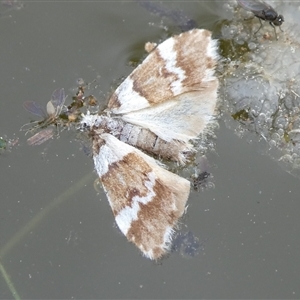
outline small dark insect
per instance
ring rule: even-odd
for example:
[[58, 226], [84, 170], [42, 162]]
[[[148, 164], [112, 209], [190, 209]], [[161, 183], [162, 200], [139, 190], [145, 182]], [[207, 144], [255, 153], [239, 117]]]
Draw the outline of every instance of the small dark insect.
[[284, 19], [282, 15], [278, 15], [278, 14], [273, 8], [273, 7], [261, 0], [237, 0], [240, 6], [246, 10], [250, 11], [258, 18], [260, 22], [260, 26], [258, 30], [254, 33], [254, 35], [260, 30], [263, 25], [261, 21], [261, 20], [268, 21], [269, 21], [269, 23], [274, 29], [276, 40], [277, 38], [278, 40], [276, 31], [275, 26], [279, 26], [280, 30], [283, 31], [280, 26], [281, 26], [284, 21]]
[[192, 185], [195, 191], [198, 191], [199, 187], [204, 183], [205, 183], [206, 179], [210, 177], [210, 173], [209, 173], [206, 171], [203, 172], [197, 175], [192, 175]]

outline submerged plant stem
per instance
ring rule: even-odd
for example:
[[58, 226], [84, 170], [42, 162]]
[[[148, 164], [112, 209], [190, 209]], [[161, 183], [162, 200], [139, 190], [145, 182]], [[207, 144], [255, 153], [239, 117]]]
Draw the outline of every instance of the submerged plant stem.
[[86, 175], [74, 185], [68, 189], [59, 196], [51, 201], [50, 204], [37, 214], [23, 227], [14, 235], [12, 237], [0, 250], [0, 259], [4, 260], [3, 259], [6, 254], [18, 243], [40, 222], [56, 207], [57, 207], [62, 203], [70, 198], [75, 194], [88, 182], [95, 176], [92, 171]]
[[21, 299], [10, 278], [10, 277], [6, 271], [4, 267], [0, 261], [0, 269], [2, 276], [3, 277], [13, 296], [13, 299], [17, 300], [21, 300]]

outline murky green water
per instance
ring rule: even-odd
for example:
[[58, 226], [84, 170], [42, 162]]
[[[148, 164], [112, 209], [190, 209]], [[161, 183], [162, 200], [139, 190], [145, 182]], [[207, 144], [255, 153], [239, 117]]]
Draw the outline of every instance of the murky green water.
[[[97, 78], [94, 95], [104, 103], [109, 93], [144, 55], [144, 44], [147, 40], [157, 42], [180, 31], [174, 22], [154, 15], [135, 2], [120, 1], [72, 2], [25, 1], [23, 8], [7, 10], [5, 6], [0, 21], [1, 49], [0, 54], [1, 68], [0, 135], [10, 139], [19, 138], [18, 145], [13, 145], [11, 151], [0, 152], [1, 175], [0, 246], [1, 279], [0, 284], [0, 298], [13, 298], [4, 275], [9, 275], [16, 292], [24, 299], [107, 298], [299, 298], [298, 259], [300, 242], [299, 235], [299, 178], [289, 174], [292, 164], [280, 166], [279, 159], [286, 151], [278, 141], [282, 136], [274, 136], [266, 121], [270, 111], [277, 110], [273, 100], [284, 81], [286, 90], [300, 94], [297, 89], [297, 55], [289, 64], [276, 56], [283, 49], [298, 51], [293, 25], [290, 5], [280, 6], [286, 19], [278, 43], [262, 39], [252, 40], [251, 29], [259, 23], [255, 19], [246, 25], [239, 16], [229, 21], [236, 9], [221, 2], [162, 2], [165, 7], [175, 10], [181, 9], [201, 27], [213, 30], [216, 38], [223, 37], [222, 50], [235, 64], [242, 56], [242, 62], [230, 73], [226, 65], [226, 88], [220, 90], [221, 114], [213, 145], [207, 153], [212, 188], [191, 192], [187, 214], [182, 221], [182, 239], [191, 238], [191, 246], [199, 249], [189, 254], [180, 246], [158, 265], [142, 257], [136, 248], [126, 240], [116, 227], [106, 198], [102, 190], [97, 194], [93, 186], [95, 175], [92, 161], [82, 150], [73, 130], [61, 132], [60, 138], [36, 147], [28, 147], [26, 137], [18, 129], [32, 117], [21, 107], [24, 101], [32, 100], [46, 104], [55, 89], [64, 87], [68, 95], [74, 94], [77, 79], [81, 77], [90, 82]], [[244, 109], [256, 116], [256, 106], [249, 105], [266, 98], [268, 105], [258, 107], [267, 118], [235, 121], [231, 115]], [[256, 75], [259, 66], [264, 66], [259, 75], [242, 87], [240, 79]], [[228, 37], [225, 25], [237, 26], [238, 30]], [[249, 92], [258, 86], [264, 96], [257, 97]], [[289, 98], [292, 107], [296, 106], [298, 97]], [[283, 78], [296, 79], [289, 87]], [[290, 112], [284, 104], [281, 111], [283, 116]], [[264, 30], [273, 33], [273, 29], [266, 24]], [[295, 44], [287, 46], [287, 37]], [[249, 52], [249, 42], [255, 53]], [[251, 68], [243, 69], [249, 61]], [[266, 58], [258, 61], [263, 52]]]

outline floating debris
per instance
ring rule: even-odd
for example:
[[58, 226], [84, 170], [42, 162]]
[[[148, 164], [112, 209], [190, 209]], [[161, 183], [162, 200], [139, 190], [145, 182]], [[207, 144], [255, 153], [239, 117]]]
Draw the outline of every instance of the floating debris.
[[81, 112], [81, 108], [85, 106], [90, 106], [94, 107], [97, 106], [97, 101], [96, 97], [92, 95], [86, 96], [85, 95], [85, 90], [89, 88], [91, 84], [95, 82], [97, 80], [94, 80], [90, 83], [85, 83], [83, 79], [79, 78], [78, 80], [77, 78], [78, 89], [75, 96], [72, 97], [72, 103], [67, 107], [68, 111], [67, 110], [68, 120], [71, 122], [75, 122], [79, 121]]
[[0, 149], [6, 149], [7, 145], [7, 141], [1, 137], [0, 138]]
[[4, 151], [11, 151], [13, 147], [17, 146], [19, 142], [19, 138], [9, 139], [5, 136], [2, 137], [0, 137], [0, 153]]
[[266, 34], [255, 38], [251, 35], [252, 27], [248, 22], [240, 22], [238, 9], [237, 15], [230, 24], [224, 24], [221, 30], [223, 37], [221, 42], [222, 52], [226, 54], [227, 63], [222, 68], [221, 88], [220, 93], [223, 97], [223, 108], [236, 122], [225, 121], [227, 125], [232, 128], [240, 136], [249, 136], [249, 140], [253, 139], [253, 132], [258, 138], [263, 152], [274, 158], [289, 172], [300, 176], [300, 142], [299, 138], [300, 122], [300, 58], [300, 27], [298, 22], [300, 15], [297, 3], [291, 2], [279, 1], [275, 3], [286, 18], [285, 25], [286, 29], [279, 40], [275, 41], [270, 40]]
[[43, 129], [31, 137], [27, 140], [28, 145], [33, 145], [31, 146], [40, 145], [45, 142], [52, 138], [53, 138], [54, 134], [54, 128], [52, 127], [48, 128]]
[[[32, 122], [26, 124], [21, 127], [21, 130], [28, 131], [37, 128], [42, 128], [52, 124], [56, 125], [62, 112], [66, 98], [63, 87], [62, 89], [58, 89], [53, 92], [51, 99], [46, 106], [46, 112], [40, 104], [33, 101], [27, 101], [23, 103], [23, 107], [29, 112], [42, 118], [42, 120]], [[27, 128], [28, 125], [31, 125], [31, 128]], [[33, 127], [32, 124], [37, 124]]]
[[29, 145], [39, 145], [52, 138], [58, 133], [66, 128], [69, 129], [72, 123], [79, 123], [82, 113], [81, 108], [86, 107], [97, 107], [97, 99], [92, 95], [84, 96], [85, 90], [89, 87], [91, 83], [87, 84], [84, 83], [83, 79], [78, 79], [77, 82], [78, 85], [76, 95], [72, 99], [72, 103], [66, 107], [65, 104], [66, 96], [63, 88], [55, 90], [52, 94], [51, 99], [47, 104], [45, 109], [38, 103], [34, 101], [27, 101], [23, 103], [23, 107], [32, 114], [40, 117], [40, 120], [31, 122], [26, 124], [21, 127], [21, 131], [26, 131], [26, 134], [38, 130], [40, 130], [27, 140]]
[[33, 101], [27, 101], [23, 103], [23, 107], [29, 112], [42, 118], [41, 120], [32, 122], [26, 124], [21, 127], [21, 131], [26, 131], [26, 133], [42, 128], [43, 129], [27, 140], [29, 145], [39, 145], [48, 140], [54, 136], [54, 128], [46, 128], [51, 125], [56, 127], [60, 126], [64, 126], [63, 119], [67, 119], [62, 114], [66, 97], [63, 87], [54, 91], [52, 95], [51, 100], [46, 104], [46, 112], [41, 105]]
[[210, 171], [209, 163], [207, 157], [204, 155], [196, 157], [196, 158], [194, 170], [194, 174], [192, 175], [191, 176], [191, 180], [192, 186], [195, 191], [199, 191], [201, 189], [206, 188], [210, 188], [214, 187], [214, 183], [210, 182], [209, 178], [213, 177]]

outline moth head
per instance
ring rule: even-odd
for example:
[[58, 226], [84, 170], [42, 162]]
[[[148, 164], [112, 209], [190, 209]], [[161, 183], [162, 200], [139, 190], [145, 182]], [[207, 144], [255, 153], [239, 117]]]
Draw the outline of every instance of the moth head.
[[80, 128], [78, 129], [86, 130], [90, 130], [93, 126], [97, 124], [98, 115], [91, 115], [89, 111], [86, 112], [88, 113], [80, 115], [82, 116], [82, 118], [79, 126]]

